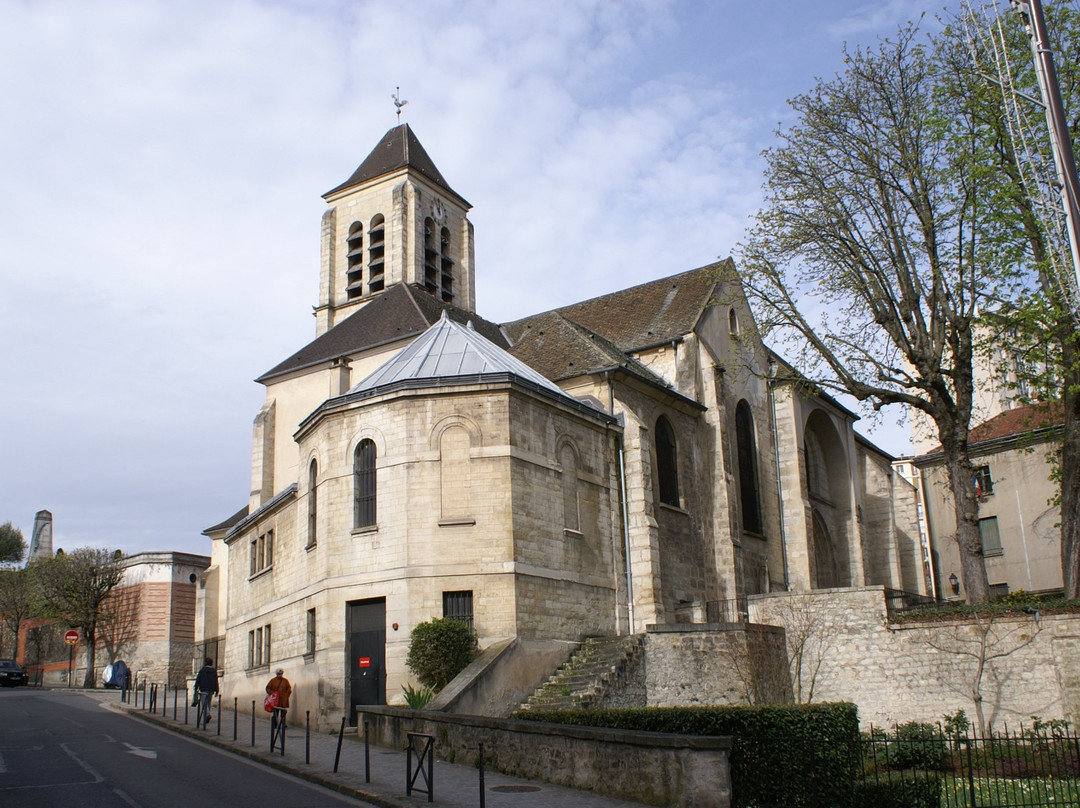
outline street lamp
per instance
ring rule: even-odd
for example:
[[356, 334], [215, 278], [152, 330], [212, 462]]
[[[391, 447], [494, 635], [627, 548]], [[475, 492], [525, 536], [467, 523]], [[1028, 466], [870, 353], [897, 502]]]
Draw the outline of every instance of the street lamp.
[[960, 589], [960, 582], [956, 574], [952, 572], [948, 579], [950, 585], [953, 591], [954, 595], [959, 595]]

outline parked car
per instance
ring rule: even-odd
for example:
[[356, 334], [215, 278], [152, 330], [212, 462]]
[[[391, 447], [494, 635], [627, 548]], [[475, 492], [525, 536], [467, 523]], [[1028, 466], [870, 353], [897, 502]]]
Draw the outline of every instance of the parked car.
[[0, 659], [0, 686], [11, 687], [28, 684], [28, 673], [13, 659]]

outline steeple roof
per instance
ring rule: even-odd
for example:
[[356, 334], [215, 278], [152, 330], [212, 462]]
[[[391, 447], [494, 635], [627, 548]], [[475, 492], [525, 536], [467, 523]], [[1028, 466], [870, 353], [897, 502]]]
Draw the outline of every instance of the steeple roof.
[[401, 124], [387, 131], [380, 141], [350, 177], [344, 182], [324, 194], [322, 198], [327, 198], [347, 189], [404, 169], [409, 169], [423, 176], [441, 189], [461, 200], [468, 207], [472, 207], [449, 186], [407, 123]]
[[477, 377], [490, 374], [510, 374], [545, 389], [561, 398], [570, 398], [558, 386], [475, 331], [470, 322], [466, 327], [450, 319], [444, 311], [438, 322], [396, 355], [350, 390], [350, 395], [397, 383], [447, 379], [453, 377]]

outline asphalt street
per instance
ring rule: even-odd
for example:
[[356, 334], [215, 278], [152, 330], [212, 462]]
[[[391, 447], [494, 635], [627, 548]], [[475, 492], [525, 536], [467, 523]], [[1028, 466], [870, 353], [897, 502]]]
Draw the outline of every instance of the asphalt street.
[[135, 721], [74, 690], [0, 689], [0, 806], [7, 808], [181, 808], [242, 808], [246, 806], [273, 806], [277, 808], [320, 808], [324, 806], [365, 806], [370, 804], [343, 796], [311, 783], [144, 722]]

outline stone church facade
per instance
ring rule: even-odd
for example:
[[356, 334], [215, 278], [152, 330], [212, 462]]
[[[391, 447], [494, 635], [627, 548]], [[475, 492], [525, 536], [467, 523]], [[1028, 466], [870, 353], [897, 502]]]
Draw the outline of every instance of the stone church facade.
[[531, 690], [586, 636], [640, 634], [650, 627], [686, 625], [701, 627], [744, 618], [745, 596], [762, 593], [876, 585], [924, 593], [912, 488], [892, 470], [892, 459], [852, 431], [855, 415], [827, 396], [778, 380], [785, 365], [759, 340], [730, 259], [509, 323], [492, 323], [475, 312], [476, 271], [468, 202], [450, 187], [407, 124], [390, 129], [350, 178], [326, 194], [315, 339], [260, 377], [267, 397], [254, 422], [251, 491], [246, 507], [208, 530], [212, 562], [200, 581], [197, 628], [203, 643], [218, 652], [225, 697], [257, 698], [272, 670], [282, 666], [295, 686], [295, 707], [331, 724], [360, 705], [399, 702], [402, 686], [413, 681], [405, 663], [411, 627], [432, 617], [457, 616], [472, 624], [482, 649], [513, 643], [515, 681], [506, 685], [513, 701]]

